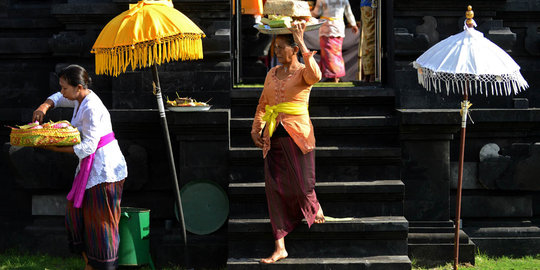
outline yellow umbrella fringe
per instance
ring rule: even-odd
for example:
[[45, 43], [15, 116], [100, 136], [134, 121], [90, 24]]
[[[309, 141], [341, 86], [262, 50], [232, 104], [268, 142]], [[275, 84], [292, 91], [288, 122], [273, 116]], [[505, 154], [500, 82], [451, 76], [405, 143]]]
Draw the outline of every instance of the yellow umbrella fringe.
[[152, 41], [140, 43], [133, 45], [124, 46], [113, 48], [101, 48], [93, 49], [91, 53], [95, 53], [96, 69], [96, 74], [104, 74], [117, 76], [121, 73], [126, 72], [127, 67], [131, 65], [132, 70], [148, 67], [154, 64], [160, 64], [174, 60], [195, 60], [203, 58], [202, 43], [201, 39], [204, 35], [196, 34], [181, 34], [170, 37], [164, 38], [160, 41]]
[[169, 62], [170, 60], [169, 50], [170, 42], [165, 42], [163, 48], [163, 55], [165, 56], [166, 62]]

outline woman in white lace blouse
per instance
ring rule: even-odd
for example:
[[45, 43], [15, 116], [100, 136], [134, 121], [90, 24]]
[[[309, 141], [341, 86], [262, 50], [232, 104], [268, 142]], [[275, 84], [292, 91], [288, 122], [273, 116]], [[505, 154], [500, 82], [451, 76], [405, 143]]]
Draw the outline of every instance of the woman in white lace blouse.
[[118, 257], [118, 247], [119, 241], [118, 224], [121, 212], [120, 205], [124, 181], [127, 176], [127, 167], [124, 157], [114, 136], [109, 112], [100, 99], [93, 91], [88, 88], [91, 80], [84, 68], [76, 65], [69, 65], [58, 74], [61, 91], [52, 95], [34, 111], [33, 120], [42, 122], [48, 110], [55, 107], [74, 107], [71, 124], [77, 128], [81, 134], [81, 143], [73, 146], [48, 146], [43, 148], [54, 151], [75, 154], [79, 159], [79, 163], [72, 188], [68, 195], [68, 202], [66, 212], [66, 226], [71, 250], [82, 255], [86, 263], [86, 269], [116, 269]]

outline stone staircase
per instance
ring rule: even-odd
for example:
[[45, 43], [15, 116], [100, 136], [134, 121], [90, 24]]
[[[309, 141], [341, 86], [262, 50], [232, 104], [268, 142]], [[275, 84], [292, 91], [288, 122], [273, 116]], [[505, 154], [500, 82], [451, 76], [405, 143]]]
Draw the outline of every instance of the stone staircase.
[[394, 115], [394, 94], [392, 90], [372, 87], [368, 88], [316, 88], [311, 91], [310, 112], [317, 140], [316, 157], [317, 194], [326, 216], [333, 217], [323, 224], [314, 224], [309, 230], [305, 221], [284, 239], [290, 257], [272, 265], [260, 265], [259, 259], [270, 255], [273, 250], [273, 238], [268, 214], [264, 185], [263, 161], [261, 151], [253, 147], [250, 136], [252, 118], [262, 89], [235, 89], [231, 93], [230, 152], [230, 177], [229, 192], [230, 200], [228, 269], [255, 269], [259, 268], [284, 269], [411, 269], [407, 244], [408, 222], [403, 216], [404, 185], [400, 178], [400, 163], [401, 151], [399, 147], [398, 129]]

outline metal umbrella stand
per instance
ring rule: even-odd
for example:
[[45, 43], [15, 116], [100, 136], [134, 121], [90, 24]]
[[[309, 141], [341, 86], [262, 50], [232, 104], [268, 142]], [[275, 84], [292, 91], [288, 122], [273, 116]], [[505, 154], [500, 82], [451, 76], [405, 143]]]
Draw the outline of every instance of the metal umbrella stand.
[[103, 28], [94, 45], [91, 52], [95, 54], [96, 66], [96, 74], [103, 74], [117, 76], [121, 73], [126, 72], [127, 67], [131, 65], [131, 69], [151, 67], [153, 76], [153, 88], [157, 103], [166, 144], [171, 178], [174, 188], [174, 193], [179, 211], [179, 216], [183, 238], [186, 263], [189, 267], [189, 256], [187, 256], [187, 241], [183, 210], [178, 181], [162, 95], [157, 66], [165, 62], [183, 60], [195, 60], [203, 58], [202, 39], [205, 35], [203, 31], [182, 13], [174, 8], [171, 0], [156, 1], [144, 0], [134, 4], [130, 4], [130, 9], [115, 17]]
[[461, 201], [466, 130], [467, 118], [469, 114], [469, 107], [473, 104], [469, 103], [469, 95], [474, 94], [487, 95], [505, 95], [510, 96], [528, 88], [528, 84], [521, 75], [520, 68], [510, 56], [496, 45], [484, 37], [482, 33], [475, 30], [474, 14], [471, 5], [467, 7], [464, 31], [448, 38], [436, 44], [418, 58], [412, 65], [417, 69], [419, 83], [429, 91], [440, 92], [446, 90], [447, 95], [451, 92], [463, 94], [463, 100], [461, 104], [461, 132], [458, 171], [458, 180], [456, 196], [455, 230], [454, 241], [454, 269], [458, 269], [459, 259], [459, 238], [461, 211]]

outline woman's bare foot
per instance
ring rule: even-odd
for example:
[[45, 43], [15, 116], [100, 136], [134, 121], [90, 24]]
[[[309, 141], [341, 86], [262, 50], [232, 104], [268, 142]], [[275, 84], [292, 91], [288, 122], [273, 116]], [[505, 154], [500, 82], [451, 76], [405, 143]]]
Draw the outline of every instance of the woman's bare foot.
[[275, 240], [275, 250], [273, 254], [269, 257], [267, 258], [261, 259], [260, 263], [269, 264], [274, 263], [282, 259], [287, 258], [288, 254], [285, 248], [284, 237], [277, 240]]
[[319, 209], [316, 215], [314, 222], [318, 224], [324, 223], [325, 221], [324, 213], [323, 212], [322, 208], [319, 203]]
[[288, 255], [287, 251], [284, 249], [280, 250], [275, 250], [274, 252], [270, 257], [262, 259], [261, 260], [260, 262], [265, 264], [269, 264], [274, 263], [278, 261], [287, 257]]

